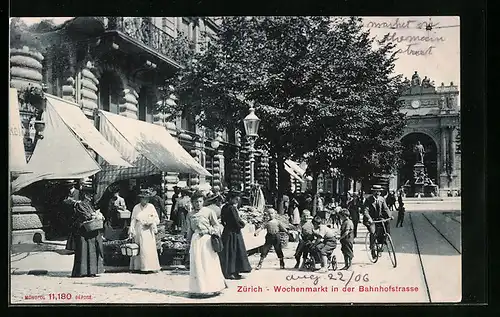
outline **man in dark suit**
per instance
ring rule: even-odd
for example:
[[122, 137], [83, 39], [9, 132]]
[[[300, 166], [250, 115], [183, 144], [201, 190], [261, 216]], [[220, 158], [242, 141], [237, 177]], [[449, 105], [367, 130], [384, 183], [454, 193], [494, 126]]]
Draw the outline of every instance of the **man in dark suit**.
[[383, 196], [381, 196], [382, 188], [380, 185], [373, 185], [371, 190], [373, 194], [367, 198], [364, 204], [363, 211], [363, 222], [368, 229], [370, 233], [370, 247], [373, 257], [376, 257], [375, 241], [383, 237], [379, 236], [384, 232], [382, 226], [385, 225], [386, 231], [390, 234], [390, 226], [389, 222], [380, 223], [374, 224], [373, 221], [378, 220], [392, 218], [392, 213], [389, 209]]

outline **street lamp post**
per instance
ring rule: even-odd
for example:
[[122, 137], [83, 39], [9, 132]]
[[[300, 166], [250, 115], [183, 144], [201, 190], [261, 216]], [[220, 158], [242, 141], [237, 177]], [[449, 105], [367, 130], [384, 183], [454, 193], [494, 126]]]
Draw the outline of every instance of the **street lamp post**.
[[255, 114], [255, 110], [252, 105], [249, 110], [250, 112], [244, 119], [244, 125], [246, 134], [249, 141], [250, 147], [250, 182], [253, 187], [255, 182], [254, 171], [254, 167], [255, 159], [254, 155], [255, 147], [255, 142], [258, 137], [258, 129], [261, 121]]

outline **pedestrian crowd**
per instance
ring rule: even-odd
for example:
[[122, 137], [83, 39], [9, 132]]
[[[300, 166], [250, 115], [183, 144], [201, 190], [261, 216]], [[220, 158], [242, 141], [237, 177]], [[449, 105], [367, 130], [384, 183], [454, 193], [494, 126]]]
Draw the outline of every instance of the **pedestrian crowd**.
[[[220, 294], [227, 286], [226, 279], [243, 279], [242, 273], [250, 273], [252, 268], [249, 262], [242, 230], [247, 224], [240, 218], [238, 208], [241, 204], [241, 194], [232, 190], [224, 197], [218, 192], [207, 196], [200, 191], [175, 188], [170, 219], [174, 228], [186, 236], [189, 246], [189, 293], [195, 297], [208, 297]], [[375, 220], [391, 218], [397, 201], [399, 205], [397, 227], [403, 225], [405, 212], [402, 194], [389, 193], [385, 198], [381, 195], [382, 187], [375, 185], [371, 188], [372, 194], [366, 197], [361, 193], [348, 192], [342, 197], [328, 197], [307, 195], [299, 196], [287, 194], [280, 209], [288, 213], [292, 229], [299, 231], [299, 241], [295, 254], [296, 264], [294, 268], [305, 270], [308, 262], [321, 264], [320, 272], [327, 272], [330, 265], [337, 264], [333, 253], [339, 242], [344, 260], [343, 271], [351, 268], [354, 255], [354, 240], [357, 236], [358, 223], [363, 223], [370, 231], [370, 249], [375, 253], [375, 242], [380, 239], [381, 225], [390, 233], [390, 223], [374, 223]], [[71, 209], [71, 231], [66, 248], [75, 252], [72, 277], [94, 277], [103, 272], [103, 231], [89, 228], [92, 223], [109, 222], [127, 229], [128, 236], [138, 247], [138, 252], [131, 255], [129, 267], [132, 272], [155, 273], [161, 271], [155, 236], [158, 232], [158, 226], [164, 215], [164, 203], [153, 188], [138, 190], [136, 198], [139, 202], [131, 208], [116, 190], [110, 197], [105, 215], [93, 207], [92, 187], [84, 186], [76, 189], [76, 183], [72, 182], [65, 203]], [[262, 230], [266, 231], [264, 244], [261, 248], [260, 259], [255, 269], [259, 270], [273, 247], [281, 269], [285, 269], [281, 235], [288, 235], [290, 230], [277, 216], [279, 211], [269, 207], [265, 212], [267, 219], [260, 228], [256, 228], [254, 235], [258, 236]]]

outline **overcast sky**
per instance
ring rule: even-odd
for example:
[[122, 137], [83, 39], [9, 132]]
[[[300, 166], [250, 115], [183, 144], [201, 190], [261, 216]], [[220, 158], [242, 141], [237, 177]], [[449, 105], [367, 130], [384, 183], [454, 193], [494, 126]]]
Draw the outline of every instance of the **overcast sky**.
[[[427, 76], [439, 86], [443, 81], [447, 86], [450, 82], [458, 85], [460, 81], [460, 38], [459, 17], [363, 17], [365, 28], [370, 29], [370, 33], [381, 40], [387, 33], [393, 41], [398, 43], [398, 47], [401, 51], [396, 62], [395, 72], [410, 78], [416, 70], [422, 77]], [[45, 18], [24, 18], [23, 20], [28, 24], [36, 23]], [[52, 18], [57, 25], [71, 18], [67, 17]], [[432, 30], [426, 30], [423, 22], [432, 25]]]

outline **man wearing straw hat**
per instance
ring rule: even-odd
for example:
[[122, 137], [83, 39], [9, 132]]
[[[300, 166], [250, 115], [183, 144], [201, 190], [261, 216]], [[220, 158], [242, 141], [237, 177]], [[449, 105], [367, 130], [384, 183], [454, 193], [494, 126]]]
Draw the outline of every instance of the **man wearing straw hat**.
[[390, 227], [389, 222], [380, 223], [374, 224], [373, 221], [378, 220], [392, 218], [392, 213], [389, 209], [384, 198], [381, 195], [382, 190], [382, 186], [378, 185], [373, 185], [371, 189], [372, 195], [367, 198], [364, 204], [363, 211], [363, 222], [368, 229], [370, 233], [370, 246], [371, 252], [373, 257], [376, 257], [375, 242], [378, 239], [383, 238], [379, 235], [383, 232], [382, 226], [384, 225], [388, 233], [390, 233]]

